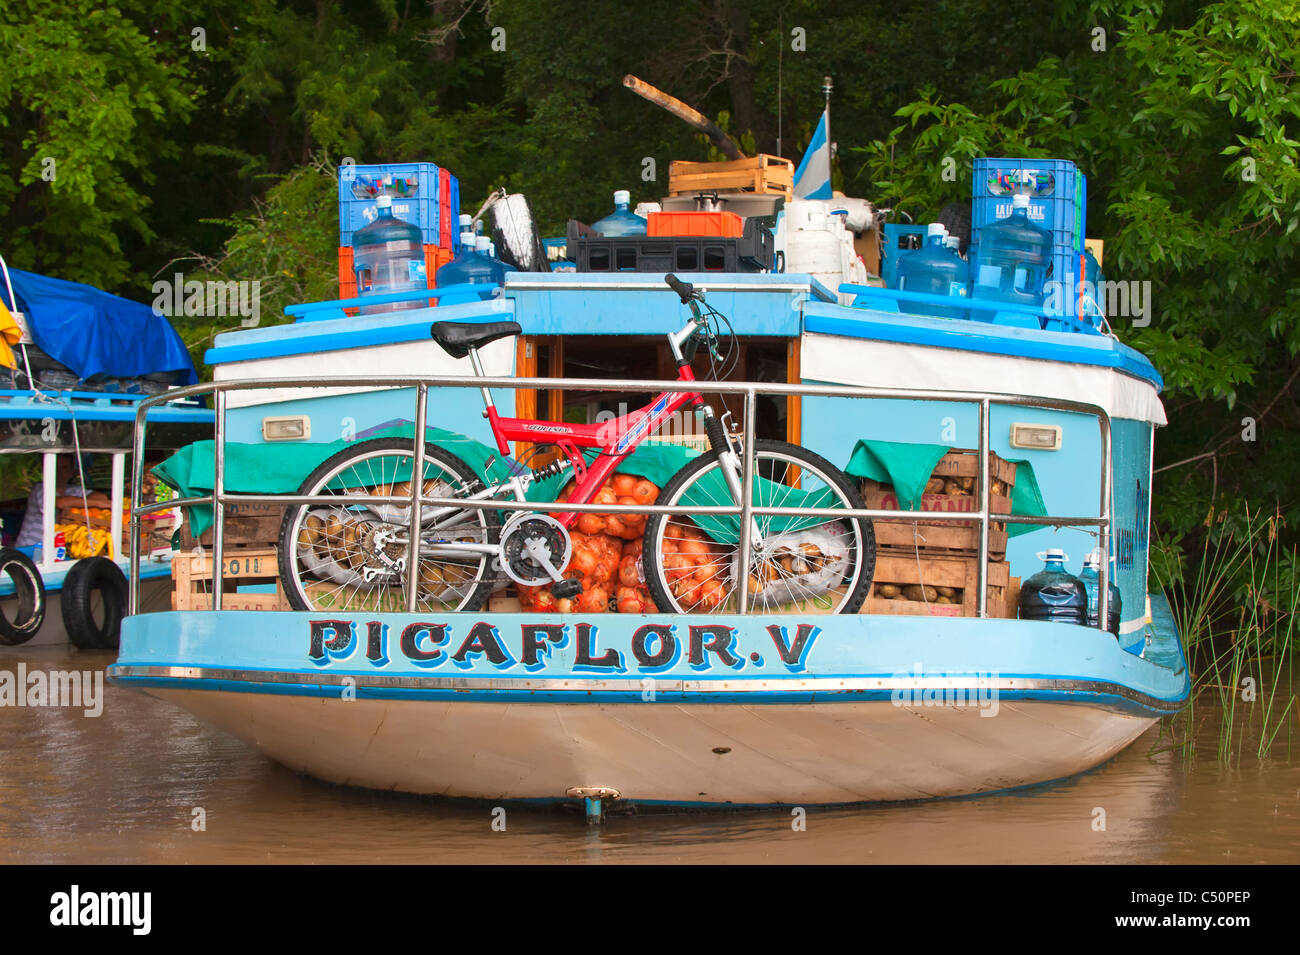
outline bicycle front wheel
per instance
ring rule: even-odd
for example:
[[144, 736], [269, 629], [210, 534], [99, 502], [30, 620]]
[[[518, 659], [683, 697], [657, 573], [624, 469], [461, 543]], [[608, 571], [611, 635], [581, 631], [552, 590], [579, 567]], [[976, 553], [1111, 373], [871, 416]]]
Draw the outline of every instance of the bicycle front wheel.
[[[870, 587], [875, 561], [875, 536], [870, 520], [837, 516], [835, 511], [864, 507], [861, 496], [848, 477], [823, 457], [788, 442], [758, 440], [753, 451], [753, 506], [810, 508], [818, 512], [807, 516], [754, 515], [755, 538], [747, 568], [740, 568], [740, 520], [738, 516], [683, 516], [654, 514], [647, 522], [643, 548], [644, 576], [658, 610], [679, 613], [723, 613], [739, 611], [739, 587], [747, 587], [751, 612], [778, 613], [786, 612], [853, 613], [859, 610]], [[655, 503], [670, 506], [735, 506], [719, 454], [713, 450], [687, 463], [664, 487]]]
[[[407, 582], [412, 572], [417, 576], [416, 613], [473, 611], [482, 608], [495, 582], [491, 569], [494, 555], [482, 547], [476, 552], [456, 545], [497, 545], [501, 525], [497, 511], [468, 500], [465, 508], [439, 517], [440, 506], [422, 506], [422, 527], [414, 554], [410, 542], [410, 506], [358, 503], [288, 506], [280, 531], [279, 574], [289, 601], [295, 610], [359, 612], [406, 612]], [[304, 482], [298, 493], [305, 496], [402, 496], [411, 494], [415, 452], [411, 439], [383, 438], [358, 443], [329, 457]], [[461, 497], [479, 485], [476, 474], [461, 458], [434, 445], [426, 443], [422, 492], [427, 497]]]

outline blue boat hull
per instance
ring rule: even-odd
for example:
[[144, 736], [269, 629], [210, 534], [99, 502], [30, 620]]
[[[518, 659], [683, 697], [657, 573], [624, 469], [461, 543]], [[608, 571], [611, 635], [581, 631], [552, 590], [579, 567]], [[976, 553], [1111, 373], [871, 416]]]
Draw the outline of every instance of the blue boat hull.
[[231, 612], [146, 614], [128, 619], [112, 679], [166, 699], [248, 741], [290, 768], [336, 783], [428, 794], [500, 800], [562, 800], [578, 790], [600, 787], [629, 802], [692, 805], [804, 805], [925, 799], [1002, 790], [1066, 777], [1102, 763], [1185, 702], [1189, 684], [1175, 634], [1150, 623], [1147, 659], [1124, 651], [1111, 636], [1086, 628], [1026, 621], [878, 616], [739, 617], [475, 615], [453, 614], [436, 621], [394, 614], [330, 621], [319, 614]]

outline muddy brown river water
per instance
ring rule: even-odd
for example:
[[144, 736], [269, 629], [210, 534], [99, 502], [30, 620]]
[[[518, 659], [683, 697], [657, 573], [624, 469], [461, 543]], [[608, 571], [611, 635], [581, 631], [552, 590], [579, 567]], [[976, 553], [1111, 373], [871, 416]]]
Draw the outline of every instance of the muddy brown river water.
[[[1282, 741], [1267, 761], [1248, 754], [1226, 769], [1216, 758], [1219, 725], [1209, 706], [1197, 711], [1199, 757], [1188, 761], [1156, 727], [1105, 766], [1067, 781], [1012, 794], [881, 808], [810, 809], [801, 831], [788, 810], [610, 816], [602, 827], [586, 827], [580, 814], [507, 806], [502, 831], [492, 806], [344, 789], [293, 774], [243, 743], [142, 692], [106, 685], [102, 716], [89, 719], [80, 709], [0, 707], [0, 863], [367, 863], [575, 862], [580, 863], [1300, 863], [1300, 723], [1278, 735]], [[113, 661], [112, 654], [0, 648], [0, 669], [101, 670]]]

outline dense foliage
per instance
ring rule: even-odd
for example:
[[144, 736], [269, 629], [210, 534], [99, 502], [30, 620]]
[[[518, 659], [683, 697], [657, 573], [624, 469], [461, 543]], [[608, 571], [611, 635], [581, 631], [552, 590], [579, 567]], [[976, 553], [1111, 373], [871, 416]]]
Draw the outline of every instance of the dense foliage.
[[[152, 282], [178, 269], [261, 281], [263, 322], [294, 301], [328, 296], [335, 286], [334, 166], [347, 156], [361, 162], [428, 159], [451, 168], [462, 180], [462, 204], [471, 210], [497, 185], [527, 193], [547, 230], [606, 213], [613, 188], [630, 187], [636, 200], [662, 195], [671, 158], [706, 159], [704, 139], [621, 87], [624, 73], [634, 73], [697, 106], [750, 147], [798, 158], [820, 113], [822, 76], [834, 77], [835, 185], [924, 219], [970, 192], [970, 157], [1014, 154], [1074, 159], [1089, 177], [1088, 234], [1105, 239], [1107, 277], [1152, 282], [1151, 325], [1117, 324], [1118, 334], [1148, 354], [1165, 375], [1171, 424], [1157, 443], [1159, 465], [1196, 458], [1165, 473], [1155, 495], [1169, 537], [1199, 533], [1211, 503], [1247, 499], [1300, 523], [1293, 468], [1300, 455], [1300, 405], [1293, 396], [1300, 348], [1300, 173], [1295, 166], [1300, 115], [1300, 5], [1297, 0], [1196, 2], [1060, 2], [1052, 12], [1029, 0], [865, 4], [857, 0], [682, 0], [652, 8], [619, 2], [542, 3], [537, 0], [279, 0], [144, 0], [128, 4], [7, 0], [0, 12], [0, 213], [9, 263], [95, 284], [147, 302]], [[198, 356], [216, 329], [209, 319], [177, 320]]]

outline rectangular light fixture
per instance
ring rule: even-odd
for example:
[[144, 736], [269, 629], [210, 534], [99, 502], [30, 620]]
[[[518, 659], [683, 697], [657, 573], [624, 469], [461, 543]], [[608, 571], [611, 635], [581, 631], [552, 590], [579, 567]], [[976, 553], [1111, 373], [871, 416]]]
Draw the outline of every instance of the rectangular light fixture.
[[262, 419], [262, 434], [265, 441], [283, 441], [306, 440], [310, 439], [311, 433], [309, 416], [305, 415], [268, 417]]
[[1010, 439], [1011, 446], [1018, 448], [1053, 451], [1060, 449], [1062, 442], [1062, 429], [1058, 426], [1015, 423], [1011, 426]]

